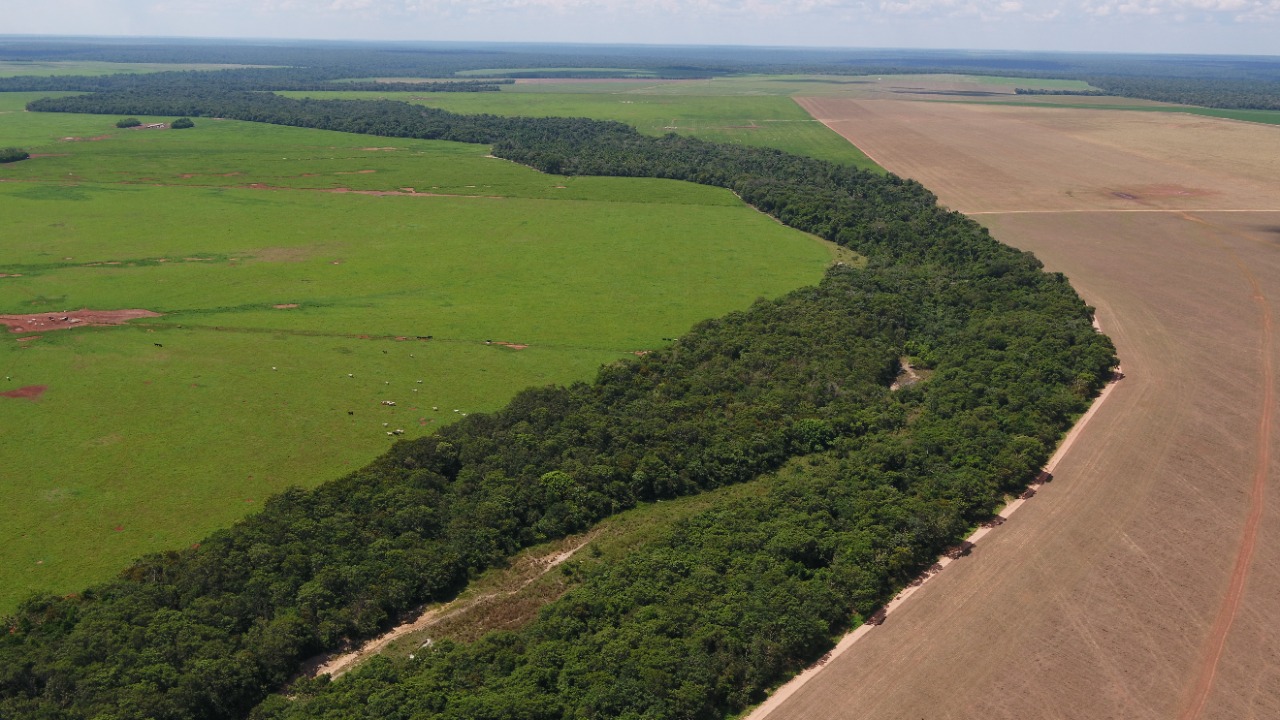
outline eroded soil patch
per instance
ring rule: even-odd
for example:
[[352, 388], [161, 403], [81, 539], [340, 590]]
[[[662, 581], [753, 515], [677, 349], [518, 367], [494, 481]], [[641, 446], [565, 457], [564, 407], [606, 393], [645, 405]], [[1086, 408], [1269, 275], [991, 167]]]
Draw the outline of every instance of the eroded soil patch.
[[48, 388], [44, 385], [31, 385], [4, 392], [0, 392], [0, 397], [35, 400], [39, 398]]
[[160, 317], [161, 313], [143, 309], [103, 310], [80, 309], [82, 310], [64, 312], [6, 315], [0, 315], [0, 324], [9, 328], [9, 332], [16, 333], [35, 331], [65, 330], [83, 326], [107, 326], [120, 325], [135, 319]]

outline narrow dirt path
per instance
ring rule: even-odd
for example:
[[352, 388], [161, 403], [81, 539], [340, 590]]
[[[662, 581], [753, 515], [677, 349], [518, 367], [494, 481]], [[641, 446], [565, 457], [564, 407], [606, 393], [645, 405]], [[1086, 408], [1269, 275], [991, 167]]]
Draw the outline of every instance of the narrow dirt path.
[[470, 598], [456, 600], [426, 611], [413, 620], [400, 625], [348, 652], [325, 659], [305, 674], [314, 677], [326, 674], [335, 679], [349, 671], [357, 664], [377, 654], [393, 642], [409, 634], [429, 628], [458, 615], [493, 600], [514, 595], [569, 559], [595, 536], [590, 533], [578, 543], [566, 550], [534, 560], [540, 567], [538, 571], [513, 589], [488, 593]]
[[[1262, 357], [1262, 405], [1258, 425], [1253, 478], [1247, 516], [1227, 590], [1204, 644], [1195, 681], [1191, 687], [1190, 697], [1179, 716], [1179, 720], [1199, 720], [1209, 699], [1229, 635], [1240, 608], [1253, 559], [1258, 532], [1265, 508], [1265, 492], [1270, 464], [1275, 391], [1273, 364], [1273, 325], [1271, 308], [1256, 276], [1232, 249], [1225, 248], [1250, 285], [1253, 300], [1260, 312], [1260, 342]], [[1184, 212], [1183, 217], [1189, 221], [1218, 228], [1211, 223]], [[1241, 233], [1233, 233], [1251, 239]]]

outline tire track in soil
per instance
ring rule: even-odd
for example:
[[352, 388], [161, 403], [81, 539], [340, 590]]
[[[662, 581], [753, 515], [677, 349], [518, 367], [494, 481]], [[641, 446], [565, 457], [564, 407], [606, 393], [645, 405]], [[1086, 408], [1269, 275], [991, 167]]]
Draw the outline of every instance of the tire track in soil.
[[[1249, 507], [1236, 559], [1226, 593], [1203, 646], [1195, 682], [1191, 685], [1190, 696], [1178, 720], [1197, 720], [1202, 716], [1211, 693], [1226, 643], [1242, 602], [1256, 545], [1257, 536], [1264, 509], [1264, 496], [1270, 461], [1271, 432], [1274, 409], [1273, 328], [1271, 308], [1257, 278], [1231, 247], [1222, 244], [1251, 286], [1253, 302], [1258, 305], [1261, 315], [1261, 341], [1263, 385], [1262, 411], [1259, 420], [1253, 482], [1249, 500]], [[1186, 220], [1219, 230], [1223, 228], [1186, 212], [1181, 216]], [[1242, 233], [1231, 231], [1237, 235], [1254, 240]]]

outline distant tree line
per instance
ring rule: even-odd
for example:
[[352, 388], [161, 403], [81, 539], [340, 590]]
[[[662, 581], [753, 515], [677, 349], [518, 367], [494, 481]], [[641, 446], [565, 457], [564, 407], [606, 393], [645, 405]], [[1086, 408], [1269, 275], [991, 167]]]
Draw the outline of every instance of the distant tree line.
[[153, 73], [125, 73], [95, 76], [68, 75], [0, 77], [0, 92], [36, 92], [61, 91], [97, 92], [133, 89], [150, 90], [218, 92], [228, 90], [251, 91], [369, 91], [462, 92], [496, 92], [503, 85], [513, 83], [510, 79], [457, 80], [423, 82], [337, 81], [351, 71], [303, 68], [247, 68], [243, 69], [172, 71]]
[[1067, 89], [1045, 88], [1015, 88], [1015, 94], [1022, 95], [1040, 95], [1063, 96], [1105, 96], [1110, 94], [1104, 91], [1096, 89]]
[[[447, 92], [491, 91], [504, 80], [459, 76], [469, 70], [508, 68], [510, 77], [601, 77], [601, 68], [623, 68], [614, 73], [641, 71], [656, 78], [708, 78], [736, 74], [815, 74], [835, 76], [946, 73], [1084, 80], [1108, 94], [1220, 108], [1276, 109], [1280, 96], [1280, 60], [1264, 58], [1058, 53], [991, 54], [930, 50], [851, 50], [764, 48], [559, 46], [507, 44], [443, 45], [334, 42], [260, 43], [254, 41], [76, 40], [0, 38], [0, 61], [88, 60], [139, 63], [215, 63], [269, 66], [230, 69], [89, 77], [25, 77], [0, 79], [0, 91], [99, 91], [154, 87], [185, 87], [191, 90], [345, 90]], [[473, 84], [337, 82], [343, 78], [458, 78]]]
[[1255, 79], [1235, 78], [1189, 78], [1142, 76], [1107, 76], [1087, 79], [1090, 84], [1103, 89], [1107, 94], [1179, 104], [1228, 109], [1280, 110], [1280, 78]]
[[[649, 138], [622, 124], [578, 119], [463, 116], [396, 102], [293, 100], [263, 93], [165, 93], [139, 90], [36, 101], [30, 109], [116, 114], [216, 116], [381, 135], [490, 143], [494, 154], [550, 172], [672, 178], [725, 187], [787, 224], [845, 245], [869, 258], [865, 269], [836, 265], [820, 284], [699, 325], [663, 350], [603, 367], [594, 382], [526, 390], [495, 414], [475, 414], [420, 440], [402, 442], [367, 467], [310, 491], [289, 490], [267, 501], [263, 511], [186, 549], [143, 557], [112, 581], [70, 597], [36, 596], [24, 602], [0, 634], [0, 717], [27, 718], [498, 718], [723, 718], [760, 699], [765, 690], [828, 649], [837, 634], [871, 613], [939, 553], [1030, 480], [1116, 363], [1112, 347], [1090, 324], [1092, 314], [1061, 275], [1045, 273], [1034, 257], [998, 243], [973, 221], [943, 209], [919, 183], [766, 149], [715, 144], [677, 136]], [[376, 661], [339, 683], [305, 681], [276, 696], [305, 658], [372, 635], [423, 602], [448, 598], [477, 573], [534, 544], [581, 531], [627, 507], [750, 480], [782, 471], [771, 493], [699, 513], [624, 561], [587, 573], [531, 625], [465, 645], [443, 644], [410, 660]], [[893, 393], [888, 389], [902, 354], [933, 370], [930, 380]]]

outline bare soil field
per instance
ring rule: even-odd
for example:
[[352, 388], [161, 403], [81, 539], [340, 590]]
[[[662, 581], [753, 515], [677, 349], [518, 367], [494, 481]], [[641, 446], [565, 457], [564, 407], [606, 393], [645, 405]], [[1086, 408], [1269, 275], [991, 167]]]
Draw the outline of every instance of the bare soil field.
[[967, 213], [1043, 210], [1279, 209], [1280, 156], [1274, 127], [1180, 114], [841, 99], [812, 98], [798, 100], [812, 115], [846, 137], [889, 170], [924, 183], [952, 209]]
[[1050, 270], [1066, 272], [1116, 343], [1126, 375], [1055, 469], [1055, 479], [962, 559], [949, 566], [769, 714], [768, 718], [1081, 718], [1280, 718], [1280, 494], [1275, 485], [1273, 304], [1280, 296], [1280, 129], [1192, 117], [884, 101], [803, 101], [804, 105], [890, 170], [922, 181], [950, 207], [976, 213], [1001, 241], [1035, 252]]
[[82, 326], [102, 326], [119, 325], [135, 319], [161, 317], [160, 313], [142, 309], [106, 310], [90, 310], [86, 308], [81, 310], [61, 312], [52, 312], [18, 315], [0, 315], [0, 326], [4, 326], [14, 333], [71, 329]]

